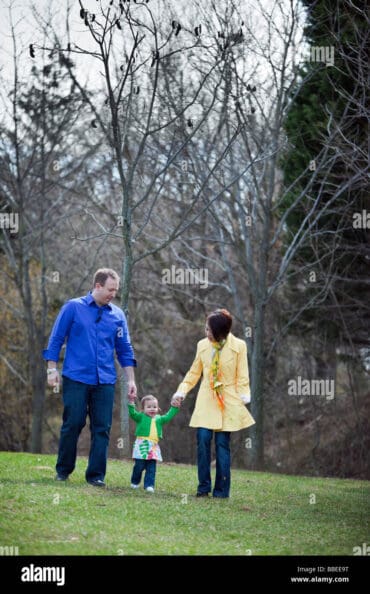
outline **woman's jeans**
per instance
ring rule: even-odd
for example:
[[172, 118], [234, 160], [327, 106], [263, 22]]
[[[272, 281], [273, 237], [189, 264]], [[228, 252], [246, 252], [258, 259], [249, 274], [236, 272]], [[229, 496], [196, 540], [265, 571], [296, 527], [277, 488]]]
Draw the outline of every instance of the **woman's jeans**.
[[197, 428], [197, 453], [198, 475], [199, 484], [198, 489], [199, 494], [208, 493], [212, 491], [210, 466], [211, 464], [211, 445], [213, 434], [215, 434], [216, 460], [216, 477], [213, 492], [213, 497], [228, 498], [230, 491], [230, 432], [219, 431], [215, 431], [204, 428]]
[[91, 442], [88, 465], [86, 472], [86, 481], [103, 480], [105, 477], [114, 398], [114, 384], [88, 385], [63, 376], [63, 400], [64, 404], [63, 421], [60, 436], [59, 449], [56, 470], [59, 475], [66, 477], [75, 469], [78, 438], [86, 422], [87, 414], [90, 419]]

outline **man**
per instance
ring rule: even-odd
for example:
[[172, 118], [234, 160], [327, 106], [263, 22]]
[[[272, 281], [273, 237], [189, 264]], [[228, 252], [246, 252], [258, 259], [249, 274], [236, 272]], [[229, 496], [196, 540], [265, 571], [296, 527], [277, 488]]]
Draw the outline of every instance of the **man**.
[[136, 363], [124, 313], [120, 308], [111, 303], [115, 297], [119, 287], [119, 276], [113, 269], [103, 268], [96, 271], [93, 281], [93, 290], [83, 297], [70, 300], [63, 306], [55, 322], [49, 339], [48, 348], [42, 352], [47, 364], [48, 384], [53, 387], [59, 384], [59, 374], [57, 364], [62, 346], [67, 339], [63, 370], [63, 396], [64, 408], [56, 470], [56, 480], [65, 481], [75, 468], [78, 438], [86, 422], [87, 413], [90, 419], [91, 442], [88, 466], [86, 472], [86, 481], [93, 486], [104, 487], [110, 431], [111, 427], [116, 377], [114, 362], [114, 350], [127, 380], [129, 396], [136, 397], [136, 388], [134, 374]]

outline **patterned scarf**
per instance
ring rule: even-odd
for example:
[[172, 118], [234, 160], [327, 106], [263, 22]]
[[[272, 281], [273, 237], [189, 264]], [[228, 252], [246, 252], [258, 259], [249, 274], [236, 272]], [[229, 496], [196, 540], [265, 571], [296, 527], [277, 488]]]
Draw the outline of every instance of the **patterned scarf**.
[[222, 376], [219, 364], [220, 356], [220, 352], [227, 340], [223, 340], [219, 342], [212, 342], [212, 346], [214, 349], [214, 353], [212, 359], [210, 371], [210, 386], [213, 392], [213, 396], [217, 398], [217, 404], [221, 411], [223, 411], [225, 407], [223, 391], [223, 384], [221, 381]]

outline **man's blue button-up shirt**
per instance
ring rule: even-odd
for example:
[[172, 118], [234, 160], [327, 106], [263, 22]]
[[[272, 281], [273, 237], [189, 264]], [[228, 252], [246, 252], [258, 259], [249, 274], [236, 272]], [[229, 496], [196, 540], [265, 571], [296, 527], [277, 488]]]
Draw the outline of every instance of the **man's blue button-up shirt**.
[[43, 352], [44, 360], [58, 361], [61, 348], [66, 339], [66, 350], [62, 373], [70, 379], [91, 385], [104, 384], [114, 384], [117, 378], [114, 362], [114, 352], [116, 352], [117, 358], [122, 367], [136, 366], [133, 349], [130, 340], [126, 318], [122, 310], [113, 304], [109, 304], [99, 307], [94, 300], [91, 293], [85, 296], [70, 300], [61, 308], [53, 327], [49, 340], [48, 347]]

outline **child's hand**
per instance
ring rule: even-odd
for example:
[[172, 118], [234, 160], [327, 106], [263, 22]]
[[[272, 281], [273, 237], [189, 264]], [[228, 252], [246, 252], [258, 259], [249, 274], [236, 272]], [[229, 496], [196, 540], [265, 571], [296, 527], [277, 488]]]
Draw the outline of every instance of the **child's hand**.
[[130, 394], [128, 397], [128, 400], [129, 404], [134, 404], [135, 402], [136, 397]]
[[181, 407], [182, 401], [180, 400], [174, 400], [171, 404], [172, 407], [179, 408]]

